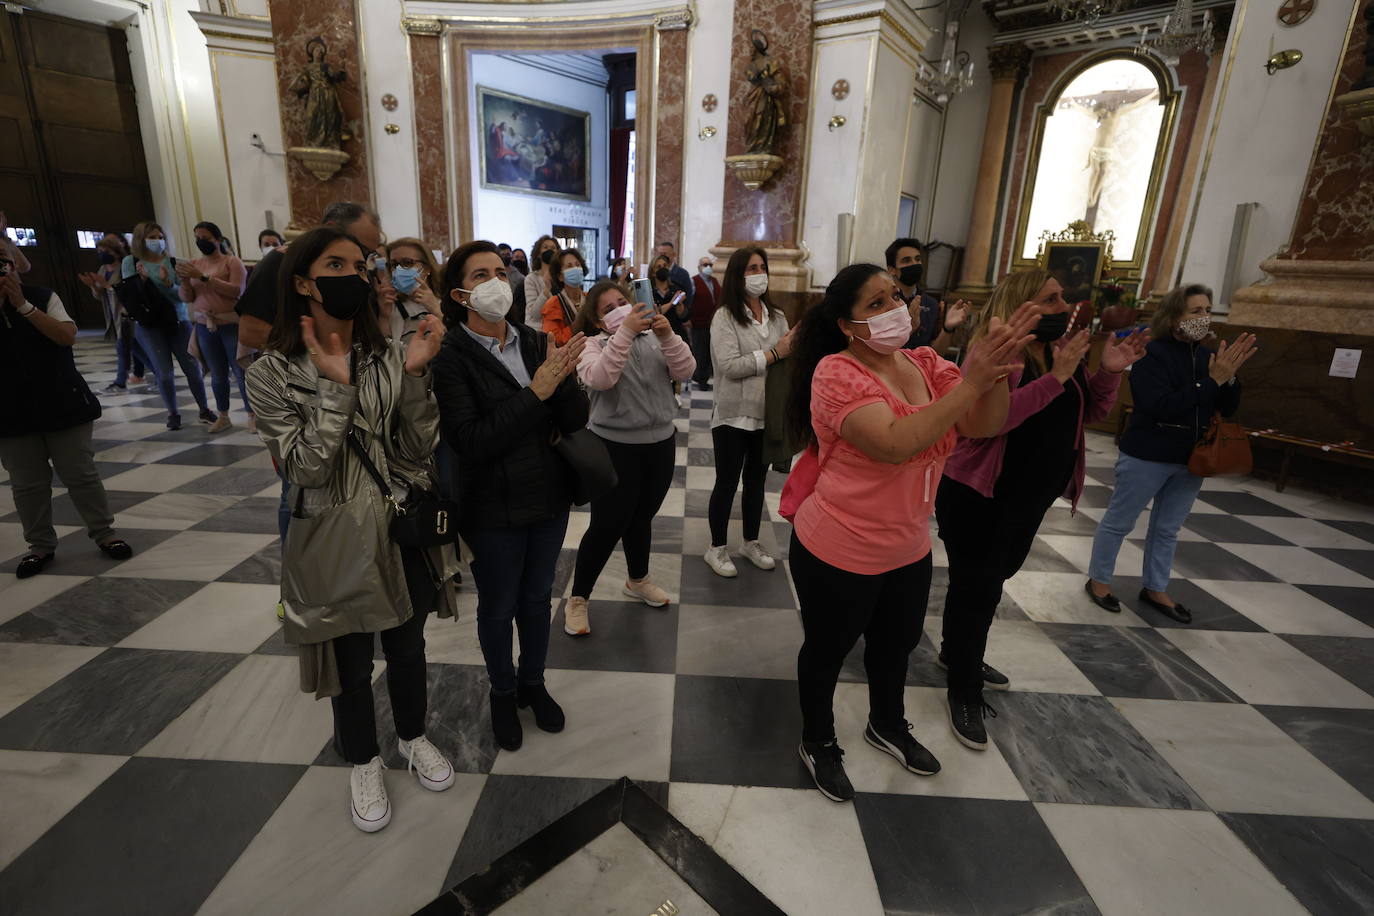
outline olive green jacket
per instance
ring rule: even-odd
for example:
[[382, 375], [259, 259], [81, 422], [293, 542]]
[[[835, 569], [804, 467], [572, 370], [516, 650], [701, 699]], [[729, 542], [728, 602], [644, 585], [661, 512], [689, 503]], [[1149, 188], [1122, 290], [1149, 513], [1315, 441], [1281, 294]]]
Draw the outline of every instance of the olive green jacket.
[[[256, 416], [257, 430], [290, 486], [288, 500], [293, 512], [282, 557], [282, 594], [285, 607], [285, 641], [301, 648], [302, 689], [327, 697], [339, 693], [331, 639], [345, 634], [388, 630], [408, 621], [413, 612], [400, 552], [387, 533], [394, 510], [346, 440], [350, 427], [357, 430], [371, 460], [400, 497], [412, 487], [436, 490], [433, 456], [439, 439], [439, 411], [431, 390], [432, 375], [410, 376], [404, 370], [404, 343], [396, 340], [383, 353], [358, 356], [355, 385], [344, 385], [320, 376], [306, 352], [292, 357], [268, 350], [247, 372], [248, 396]], [[431, 565], [442, 583], [439, 616], [454, 616], [451, 590], [445, 586], [458, 566], [454, 547], [430, 550]]]

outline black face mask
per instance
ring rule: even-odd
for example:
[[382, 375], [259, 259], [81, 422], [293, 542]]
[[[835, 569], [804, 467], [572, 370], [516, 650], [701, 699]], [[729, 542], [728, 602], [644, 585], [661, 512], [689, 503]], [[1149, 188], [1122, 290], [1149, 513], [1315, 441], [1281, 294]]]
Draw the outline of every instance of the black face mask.
[[115, 255], [108, 251], [101, 250], [98, 255], [100, 263], [106, 265], [114, 263], [117, 259]]
[[218, 249], [218, 245], [213, 240], [201, 238], [197, 238], [196, 243], [197, 247], [204, 256], [209, 256], [215, 253]]
[[1034, 331], [1034, 336], [1037, 341], [1048, 343], [1057, 340], [1063, 336], [1068, 329], [1069, 319], [1068, 311], [1047, 315], [1042, 315]]
[[518, 270], [523, 273], [528, 273], [528, 263], [522, 259], [513, 259], [510, 266]]
[[655, 278], [661, 282], [665, 282], [669, 280], [670, 272], [667, 268], [659, 268], [655, 273]]
[[899, 282], [906, 287], [915, 287], [921, 280], [923, 273], [923, 264], [913, 264], [902, 267], [899, 272]]
[[370, 301], [372, 291], [369, 283], [361, 277], [355, 274], [347, 276], [324, 276], [312, 278], [319, 292], [321, 306], [330, 317], [341, 321], [353, 319], [364, 305]]
[[548, 264], [552, 263], [554, 256], [554, 251], [551, 249], [545, 249], [540, 255], [540, 259], [543, 264]]

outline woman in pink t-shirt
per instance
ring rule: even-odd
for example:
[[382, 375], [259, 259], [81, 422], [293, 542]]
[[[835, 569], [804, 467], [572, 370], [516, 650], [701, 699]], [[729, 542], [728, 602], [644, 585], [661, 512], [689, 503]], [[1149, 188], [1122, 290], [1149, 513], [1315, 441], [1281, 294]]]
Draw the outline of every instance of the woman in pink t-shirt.
[[931, 578], [929, 518], [944, 462], [959, 435], [993, 436], [1003, 423], [1008, 405], [1007, 387], [996, 383], [1014, 369], [1039, 313], [1028, 306], [969, 352], [963, 371], [928, 348], [901, 350], [911, 331], [910, 315], [885, 269], [861, 263], [841, 269], [798, 330], [788, 420], [799, 441], [818, 450], [819, 470], [814, 489], [797, 508], [788, 561], [799, 600], [805, 638], [797, 664], [804, 733], [798, 751], [821, 792], [836, 802], [853, 798], [834, 731], [833, 693], [845, 657], [861, 635], [865, 636], [865, 668], [869, 683], [870, 711], [864, 739], [917, 774], [937, 773], [940, 763], [911, 735], [902, 704], [908, 659], [920, 638]]

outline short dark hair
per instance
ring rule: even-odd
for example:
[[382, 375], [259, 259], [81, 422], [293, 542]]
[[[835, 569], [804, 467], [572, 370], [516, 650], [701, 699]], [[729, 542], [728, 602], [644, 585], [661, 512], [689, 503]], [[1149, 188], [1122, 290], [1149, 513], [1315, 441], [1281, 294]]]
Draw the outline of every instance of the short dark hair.
[[321, 218], [321, 224], [345, 227], [367, 216], [377, 219], [376, 214], [363, 204], [349, 201], [337, 201], [327, 206]]
[[283, 236], [275, 230], [271, 229], [263, 229], [258, 236], [258, 243], [260, 248], [264, 238], [268, 236], [276, 238], [280, 244], [285, 241]]
[[511, 251], [511, 246], [507, 243], [497, 243], [498, 253], [507, 253]]
[[887, 267], [895, 267], [898, 253], [902, 248], [910, 247], [915, 249], [919, 252], [923, 251], [922, 243], [918, 239], [906, 237], [894, 240], [885, 250], [885, 259]]
[[574, 256], [586, 276], [587, 266], [585, 259], [579, 250], [575, 248], [565, 248], [557, 255], [550, 266], [550, 275], [553, 281], [553, 286], [561, 288], [562, 284], [563, 267], [562, 263], [565, 256], [570, 255]]
[[[310, 314], [310, 299], [296, 291], [294, 281], [296, 276], [307, 277], [310, 266], [333, 244], [340, 240], [348, 240], [357, 246], [364, 260], [368, 254], [359, 242], [337, 225], [325, 225], [308, 231], [294, 241], [285, 251], [277, 278], [277, 314], [266, 347], [290, 357], [305, 351], [305, 342], [300, 326], [301, 317]], [[368, 305], [360, 310], [353, 320], [353, 343], [361, 345], [368, 352], [376, 353], [386, 350], [388, 343], [379, 326], [374, 287], [369, 282], [370, 295]]]
[[500, 254], [495, 243], [485, 240], [474, 240], [460, 246], [449, 256], [444, 269], [441, 307], [445, 324], [450, 327], [466, 323], [468, 310], [452, 299], [452, 292], [456, 289], [463, 288], [462, 283], [463, 272], [467, 261], [473, 256], [480, 253]]
[[656, 243], [656, 247], [669, 247], [670, 249], [677, 250], [675, 245], [672, 241], [664, 240]]

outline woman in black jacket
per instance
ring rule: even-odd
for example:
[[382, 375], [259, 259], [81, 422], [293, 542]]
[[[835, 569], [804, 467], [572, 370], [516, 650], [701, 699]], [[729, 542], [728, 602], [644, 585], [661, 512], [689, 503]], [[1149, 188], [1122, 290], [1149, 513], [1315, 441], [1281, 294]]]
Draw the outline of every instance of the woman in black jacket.
[[1215, 411], [1230, 417], [1239, 407], [1240, 385], [1235, 373], [1256, 352], [1253, 334], [1242, 333], [1230, 347], [1223, 341], [1214, 351], [1203, 344], [1210, 336], [1211, 289], [1195, 283], [1176, 288], [1164, 297], [1152, 320], [1152, 342], [1132, 370], [1130, 381], [1134, 404], [1129, 428], [1121, 440], [1112, 498], [1095, 535], [1086, 590], [1095, 604], [1112, 613], [1120, 612], [1120, 604], [1109, 588], [1121, 542], [1134, 527], [1143, 507], [1153, 502], [1143, 558], [1141, 602], [1180, 622], [1191, 623], [1191, 612], [1168, 596], [1167, 589], [1179, 529], [1188, 516], [1203, 481], [1186, 468], [1192, 449], [1206, 430]]
[[[569, 433], [587, 426], [589, 406], [574, 377], [585, 338], [579, 333], [560, 349], [539, 332], [506, 320], [512, 297], [505, 267], [494, 243], [474, 240], [453, 252], [445, 266], [443, 308], [449, 330], [433, 366], [443, 437], [457, 455], [459, 531], [473, 555], [471, 567], [478, 593], [478, 633], [491, 684], [490, 704], [493, 731], [501, 747], [515, 751], [523, 741], [517, 708], [532, 707], [537, 727], [552, 733], [563, 730], [565, 714], [544, 687], [544, 667], [549, 637], [551, 592], [557, 558], [563, 545], [572, 498], [570, 473], [550, 445], [555, 433]], [[512, 660], [512, 623], [518, 629], [521, 649], [518, 669]]]

